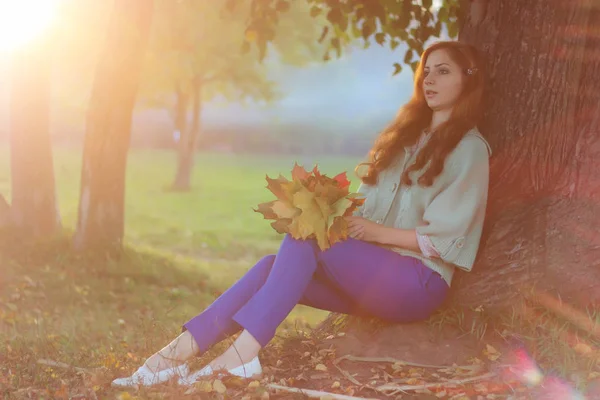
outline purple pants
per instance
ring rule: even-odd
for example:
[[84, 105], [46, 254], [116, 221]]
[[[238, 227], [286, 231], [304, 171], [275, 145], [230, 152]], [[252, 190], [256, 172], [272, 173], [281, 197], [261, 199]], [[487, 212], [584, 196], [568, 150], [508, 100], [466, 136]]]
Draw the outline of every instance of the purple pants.
[[393, 322], [408, 322], [426, 319], [443, 303], [449, 288], [441, 276], [423, 264], [416, 258], [404, 256], [371, 243], [352, 239], [337, 243], [325, 251], [321, 251], [314, 240], [297, 240], [288, 235], [284, 239], [277, 254], [264, 257], [237, 282], [219, 297], [203, 312], [184, 324], [183, 329], [189, 330], [203, 353], [228, 336], [245, 328], [263, 347], [274, 337], [276, 329], [298, 303], [329, 311], [362, 316], [370, 316]]

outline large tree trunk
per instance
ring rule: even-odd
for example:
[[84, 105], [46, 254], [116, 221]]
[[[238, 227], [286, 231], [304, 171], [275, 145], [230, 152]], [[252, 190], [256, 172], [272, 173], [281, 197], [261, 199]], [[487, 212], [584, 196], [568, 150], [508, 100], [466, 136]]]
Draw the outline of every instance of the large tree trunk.
[[455, 300], [462, 305], [503, 305], [516, 295], [518, 288], [528, 288], [535, 283], [538, 288], [557, 291], [562, 298], [581, 304], [598, 300], [600, 242], [596, 233], [600, 227], [600, 180], [594, 170], [593, 160], [600, 155], [600, 31], [600, 8], [595, 0], [535, 0], [519, 2], [500, 0], [488, 0], [487, 9], [481, 8], [482, 0], [472, 4], [481, 12], [468, 19], [460, 34], [460, 40], [471, 43], [485, 52], [488, 60], [491, 93], [485, 122], [481, 128], [493, 147], [489, 207], [484, 244], [473, 273], [460, 273], [455, 283]]
[[129, 145], [132, 116], [140, 74], [152, 17], [153, 2], [145, 0], [129, 0], [115, 3], [111, 17], [108, 35], [97, 69], [89, 107], [84, 148], [78, 221], [74, 244], [77, 249], [92, 248], [102, 251], [120, 250], [124, 231], [124, 207], [126, 164]]
[[194, 165], [194, 158], [197, 146], [199, 134], [201, 127], [202, 91], [202, 83], [195, 82], [192, 89], [192, 106], [193, 114], [192, 123], [190, 129], [185, 129], [187, 126], [180, 130], [181, 136], [178, 149], [178, 160], [177, 171], [172, 186], [172, 190], [179, 191], [188, 191], [191, 187], [191, 177]]
[[[482, 305], [492, 308], [508, 305], [520, 292], [534, 284], [540, 289], [557, 291], [563, 300], [581, 304], [598, 300], [600, 279], [600, 246], [597, 232], [600, 225], [600, 176], [594, 172], [594, 159], [600, 157], [600, 34], [600, 9], [592, 7], [593, 1], [536, 0], [524, 1], [489, 0], [486, 11], [481, 7], [482, 0], [471, 2], [474, 12], [461, 31], [460, 40], [472, 43], [487, 54], [491, 80], [488, 112], [481, 129], [492, 145], [490, 197], [484, 239], [478, 261], [471, 273], [458, 272], [453, 283], [452, 304], [466, 308]], [[346, 353], [397, 357], [404, 360], [435, 363], [442, 357], [446, 363], [459, 362], [460, 358], [476, 355], [479, 351], [471, 337], [465, 344], [456, 339], [460, 335], [450, 327], [439, 337], [425, 324], [393, 325], [387, 327], [332, 313], [316, 332], [330, 332], [342, 329], [350, 334], [338, 344], [338, 355]], [[451, 348], [454, 356], [445, 354]]]
[[50, 73], [51, 69], [49, 41], [47, 37], [38, 39], [14, 52], [12, 61], [10, 103], [10, 143], [11, 157], [12, 197], [10, 213], [10, 222], [26, 235], [36, 236], [54, 234], [60, 226], [60, 220], [56, 199], [53, 160], [49, 128], [50, 108]]

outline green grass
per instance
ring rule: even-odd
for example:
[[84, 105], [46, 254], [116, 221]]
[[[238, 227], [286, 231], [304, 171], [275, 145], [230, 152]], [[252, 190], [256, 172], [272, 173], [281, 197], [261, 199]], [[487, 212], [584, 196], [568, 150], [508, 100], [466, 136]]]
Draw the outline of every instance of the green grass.
[[[262, 256], [276, 252], [281, 238], [260, 215], [251, 209], [259, 203], [272, 200], [272, 194], [266, 189], [265, 173], [272, 177], [281, 173], [288, 176], [296, 157], [216, 154], [198, 154], [191, 191], [184, 193], [166, 191], [175, 173], [175, 154], [169, 151], [137, 150], [130, 153], [127, 175], [126, 211], [126, 251], [121, 259], [108, 261], [70, 252], [68, 238], [61, 238], [27, 247], [10, 234], [0, 239], [0, 394], [31, 388], [41, 398], [59, 397], [66, 386], [72, 395], [93, 391], [100, 399], [115, 395], [107, 386], [111, 379], [131, 372], [144, 358], [164, 345], [180, 331], [181, 324], [199, 312], [247, 271]], [[573, 350], [573, 343], [565, 344], [566, 322], [540, 309], [535, 318], [520, 314], [506, 315], [492, 323], [485, 321], [470, 326], [464, 331], [476, 340], [493, 331], [519, 334], [533, 349], [533, 356], [547, 369], [557, 370], [565, 378], [576, 374], [582, 382], [597, 376], [599, 366], [598, 339], [570, 325], [569, 329], [591, 345], [593, 353], [586, 353], [586, 347]], [[55, 150], [57, 193], [64, 226], [71, 230], [76, 223], [79, 192], [80, 150], [60, 148]], [[279, 335], [314, 325], [327, 316], [326, 312], [298, 306], [280, 328]], [[351, 171], [358, 159], [329, 157], [315, 160], [322, 171], [331, 175], [347, 170], [355, 191], [358, 182]], [[85, 368], [105, 367], [103, 374], [91, 378], [39, 364], [39, 359], [49, 359]], [[10, 178], [8, 150], [3, 147], [0, 151], [0, 191], [10, 199]], [[431, 320], [433, 329], [448, 323], [464, 326], [462, 314], [447, 310]], [[590, 319], [598, 321], [598, 314], [591, 313]]]
[[[282, 236], [274, 232], [267, 221], [251, 209], [274, 196], [266, 189], [265, 174], [288, 176], [296, 157], [198, 154], [191, 191], [184, 193], [166, 191], [174, 175], [176, 162], [174, 151], [139, 150], [130, 152], [127, 174], [125, 243], [128, 249], [123, 259], [104, 261], [70, 252], [68, 237], [26, 247], [10, 236], [4, 237], [1, 260], [3, 265], [0, 292], [0, 358], [0, 388], [47, 388], [51, 394], [60, 389], [61, 370], [36, 364], [39, 359], [49, 359], [81, 367], [107, 367], [110, 374], [104, 384], [114, 375], [131, 371], [141, 360], [164, 345], [180, 331], [181, 324], [199, 312], [247, 271], [262, 256], [276, 252]], [[54, 151], [57, 194], [63, 224], [68, 231], [74, 228], [77, 217], [81, 155], [80, 150], [59, 148]], [[299, 305], [279, 330], [300, 328], [318, 323], [327, 313]], [[352, 171], [356, 160], [349, 158], [328, 158], [318, 161], [322, 173], [335, 174], [344, 170]], [[2, 147], [0, 159], [0, 190], [10, 200], [10, 166], [8, 149]]]
[[[252, 261], [265, 254], [275, 251], [281, 238], [260, 215], [251, 210], [260, 203], [272, 200], [273, 196], [266, 188], [265, 175], [274, 176], [281, 173], [287, 177], [296, 159], [292, 157], [238, 155], [222, 154], [199, 154], [195, 166], [191, 192], [181, 193], [165, 191], [174, 177], [176, 161], [174, 152], [145, 150], [130, 152], [127, 176], [126, 209], [126, 240], [130, 243], [143, 244], [196, 257]], [[56, 150], [55, 157], [58, 195], [62, 216], [66, 227], [74, 226], [77, 216], [80, 164], [80, 155], [78, 151], [68, 150]], [[356, 185], [352, 171], [357, 160], [350, 158], [327, 158], [317, 161], [322, 171], [333, 174], [346, 170]]]
[[[203, 153], [197, 155], [191, 192], [171, 192], [167, 190], [175, 174], [176, 156], [175, 151], [163, 150], [132, 150], [129, 155], [127, 172], [126, 203], [125, 244], [181, 255], [204, 262], [198, 266], [199, 270], [208, 274], [214, 287], [227, 288], [240, 277], [263, 256], [277, 251], [282, 236], [270, 228], [270, 223], [253, 210], [259, 203], [272, 200], [273, 196], [266, 188], [265, 174], [274, 177], [281, 173], [288, 177], [294, 162], [303, 163], [303, 159], [292, 156], [267, 156]], [[56, 148], [54, 153], [57, 194], [63, 225], [72, 230], [77, 219], [81, 165], [81, 151], [77, 149]], [[349, 157], [324, 157], [314, 158], [306, 168], [310, 168], [317, 162], [322, 172], [333, 175], [346, 170], [356, 189], [358, 183], [353, 172], [354, 166], [360, 160]], [[0, 190], [10, 199], [10, 166], [8, 149], [3, 147], [0, 160]], [[299, 306], [294, 317], [300, 317], [313, 324], [323, 318], [325, 313]]]

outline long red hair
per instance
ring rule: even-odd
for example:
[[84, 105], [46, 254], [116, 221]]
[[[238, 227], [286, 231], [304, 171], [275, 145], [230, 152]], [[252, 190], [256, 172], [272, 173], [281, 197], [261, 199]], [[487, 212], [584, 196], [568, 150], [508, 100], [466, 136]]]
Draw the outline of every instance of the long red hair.
[[[423, 131], [429, 127], [433, 112], [427, 105], [423, 91], [424, 69], [429, 54], [436, 50], [445, 50], [451, 59], [460, 66], [464, 74], [464, 84], [460, 95], [452, 110], [451, 117], [437, 128], [418, 155], [414, 163], [405, 170], [401, 180], [402, 184], [413, 185], [409, 175], [412, 171], [420, 171], [429, 163], [429, 168], [418, 178], [418, 185], [431, 186], [438, 175], [442, 172], [446, 158], [464, 136], [468, 130], [476, 126], [483, 112], [484, 76], [484, 66], [478, 51], [471, 45], [455, 41], [442, 41], [433, 44], [423, 52], [414, 76], [414, 92], [409, 102], [400, 109], [392, 123], [380, 133], [368, 155], [368, 162], [359, 164], [355, 170], [363, 183], [373, 185], [377, 183], [379, 173], [389, 166], [397, 155], [406, 148], [416, 144]], [[368, 166], [367, 173], [361, 176], [358, 172], [361, 166]]]

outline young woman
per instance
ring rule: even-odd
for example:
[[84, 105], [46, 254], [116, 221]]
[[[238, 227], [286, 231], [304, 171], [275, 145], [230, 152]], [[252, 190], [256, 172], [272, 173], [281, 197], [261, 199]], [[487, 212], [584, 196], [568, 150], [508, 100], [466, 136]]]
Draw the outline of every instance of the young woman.
[[[400, 110], [394, 121], [378, 137], [363, 168], [359, 190], [367, 199], [352, 217], [348, 217], [349, 238], [322, 252], [313, 240], [297, 240], [288, 235], [284, 239], [277, 254], [264, 257], [237, 282], [205, 310], [184, 325], [182, 334], [161, 350], [153, 355], [131, 376], [113, 381], [114, 386], [154, 385], [178, 376], [180, 385], [188, 385], [219, 370], [243, 377], [251, 377], [262, 372], [258, 353], [273, 337], [278, 326], [298, 303], [335, 312], [376, 317], [398, 323], [427, 319], [445, 300], [456, 267], [468, 271], [472, 268], [479, 245], [487, 202], [489, 145], [476, 129], [483, 101], [484, 82], [483, 65], [476, 50], [467, 44], [456, 42], [439, 42], [426, 49], [416, 72], [413, 98]], [[193, 356], [204, 353], [221, 340], [239, 331], [243, 331], [228, 350], [198, 371], [190, 373], [186, 361]]]

